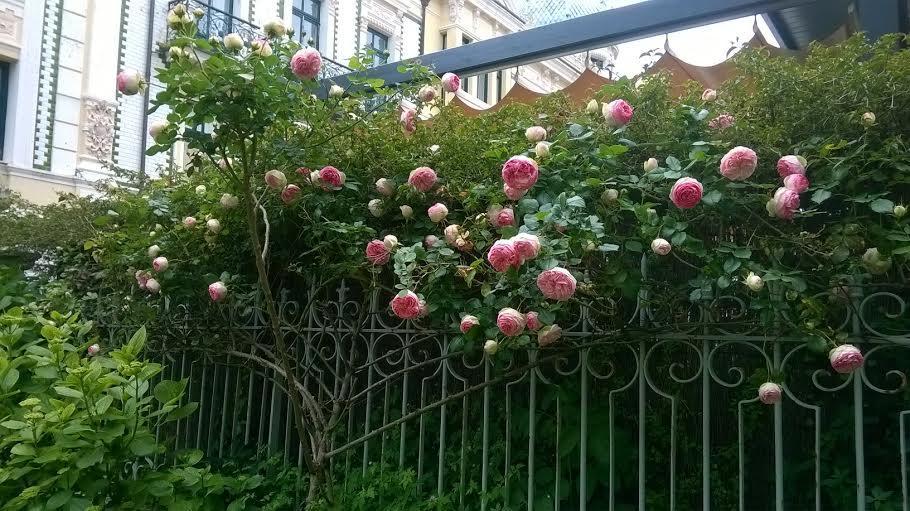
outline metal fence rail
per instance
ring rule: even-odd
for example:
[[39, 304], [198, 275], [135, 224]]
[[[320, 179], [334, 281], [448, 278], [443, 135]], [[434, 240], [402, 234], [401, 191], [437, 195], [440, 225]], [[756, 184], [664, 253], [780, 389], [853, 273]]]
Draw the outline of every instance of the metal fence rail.
[[[424, 329], [388, 315], [385, 295], [361, 302], [362, 292], [342, 284], [329, 295], [312, 291], [300, 301], [284, 298], [280, 305], [308, 387], [317, 397], [338, 383], [331, 375], [346, 352], [360, 368], [353, 379], [355, 400], [334, 437], [333, 470], [340, 479], [376, 467], [413, 469], [425, 495], [448, 496], [458, 509], [700, 510], [719, 509], [760, 510], [910, 509], [908, 470], [910, 438], [910, 389], [907, 384], [910, 352], [906, 287], [857, 286], [816, 295], [828, 303], [830, 325], [844, 332], [866, 353], [866, 367], [848, 376], [834, 375], [824, 353], [813, 353], [802, 339], [778, 337], [756, 325], [744, 296], [726, 296], [698, 309], [682, 300], [678, 309], [653, 310], [644, 291], [635, 305], [611, 318], [587, 309], [576, 310], [562, 347], [520, 352], [509, 360], [454, 350], [457, 334]], [[161, 434], [175, 437], [175, 448], [196, 447], [215, 457], [229, 457], [262, 445], [302, 466], [301, 452], [280, 378], [235, 357], [191, 351], [166, 352], [167, 378], [189, 378], [188, 398], [200, 403], [199, 413]], [[262, 311], [222, 307], [209, 318], [178, 317], [155, 336], [185, 339], [186, 344], [227, 346], [242, 337], [246, 346], [269, 342]], [[780, 405], [760, 404], [755, 389], [770, 376], [781, 383], [786, 396]], [[657, 327], [660, 333], [644, 336], [612, 335], [605, 322]], [[353, 323], [365, 302], [371, 313], [355, 339]], [[534, 368], [510, 374], [510, 369], [536, 364]], [[112, 340], [125, 334], [110, 327]], [[791, 318], [778, 317], [781, 331]]]

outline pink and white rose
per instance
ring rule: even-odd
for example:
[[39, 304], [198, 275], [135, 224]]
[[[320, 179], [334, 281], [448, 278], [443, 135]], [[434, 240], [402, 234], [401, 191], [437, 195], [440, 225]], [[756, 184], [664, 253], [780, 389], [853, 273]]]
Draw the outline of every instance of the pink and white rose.
[[399, 246], [399, 242], [396, 236], [391, 234], [387, 234], [382, 240], [385, 247], [391, 252], [395, 250]]
[[448, 213], [448, 209], [444, 204], [440, 203], [436, 203], [428, 208], [427, 213], [429, 217], [432, 221], [437, 223], [443, 221], [447, 217]]
[[376, 191], [382, 195], [388, 197], [393, 196], [396, 191], [395, 183], [391, 180], [386, 178], [381, 178], [376, 181], [375, 186]]
[[525, 314], [526, 324], [527, 328], [532, 331], [537, 331], [542, 325], [538, 317], [538, 313], [534, 311], [531, 311]]
[[496, 241], [490, 248], [487, 255], [487, 260], [496, 272], [506, 272], [510, 267], [518, 268], [521, 263], [521, 259], [512, 241], [500, 239]]
[[319, 182], [325, 187], [336, 190], [342, 188], [345, 182], [346, 178], [345, 174], [333, 166], [325, 166], [319, 172]]
[[223, 300], [227, 297], [228, 292], [228, 288], [224, 283], [220, 281], [216, 281], [208, 286], [208, 292], [210, 297], [213, 302], [219, 302]]
[[284, 173], [278, 170], [273, 169], [265, 173], [264, 179], [267, 186], [271, 188], [276, 190], [280, 190], [284, 188], [287, 184], [287, 178]]
[[527, 190], [523, 190], [510, 187], [508, 184], [504, 184], [503, 189], [505, 196], [510, 200], [516, 201], [522, 198], [527, 192]]
[[408, 180], [408, 184], [412, 186], [416, 190], [422, 192], [426, 192], [433, 188], [437, 181], [437, 175], [433, 169], [429, 167], [418, 167], [410, 172]]
[[504, 335], [511, 337], [519, 335], [524, 331], [526, 324], [526, 320], [523, 314], [512, 308], [502, 308], [497, 315], [497, 326]]
[[189, 229], [194, 228], [197, 224], [197, 220], [194, 216], [188, 216], [183, 219], [182, 224], [185, 228]]
[[704, 90], [701, 97], [704, 102], [714, 102], [717, 98], [717, 91], [709, 88]]
[[391, 301], [391, 309], [396, 316], [402, 319], [414, 319], [420, 316], [422, 308], [420, 299], [415, 293], [409, 290], [405, 290], [398, 293]]
[[220, 204], [223, 208], [227, 209], [231, 209], [236, 208], [239, 204], [239, 198], [236, 196], [228, 193], [224, 193], [220, 199]]
[[87, 355], [91, 357], [93, 357], [99, 354], [101, 350], [101, 348], [99, 344], [96, 343], [91, 345], [87, 348]]
[[562, 329], [557, 325], [551, 325], [541, 328], [538, 332], [538, 344], [541, 348], [547, 346], [555, 342], [561, 338], [562, 334]]
[[416, 130], [416, 125], [417, 115], [415, 110], [408, 108], [404, 108], [401, 112], [399, 121], [403, 133], [408, 136], [412, 135]]
[[322, 66], [322, 59], [319, 51], [313, 48], [304, 48], [297, 51], [292, 57], [290, 61], [290, 66], [293, 73], [298, 77], [302, 79], [312, 80], [318, 76]]
[[862, 367], [864, 362], [864, 358], [860, 350], [851, 344], [843, 344], [832, 349], [829, 353], [829, 361], [832, 367], [837, 373], [844, 374], [850, 373]]
[[784, 187], [793, 191], [799, 194], [808, 190], [810, 183], [804, 174], [792, 174], [785, 177], [783, 180]]
[[761, 402], [765, 404], [774, 404], [780, 402], [782, 397], [782, 389], [777, 383], [771, 382], [765, 382], [758, 388], [758, 395]]
[[752, 176], [757, 166], [757, 155], [752, 149], [742, 146], [737, 146], [727, 152], [721, 160], [720, 167], [720, 173], [725, 177], [733, 181], [741, 181], [747, 179]]
[[381, 217], [384, 211], [381, 199], [375, 198], [377, 199], [372, 199], [367, 203], [367, 208], [371, 215], [377, 218]]
[[520, 233], [511, 238], [511, 241], [522, 262], [535, 259], [539, 254], [541, 246], [539, 237], [533, 234], [527, 233]]
[[385, 264], [389, 261], [390, 255], [390, 251], [382, 240], [372, 240], [366, 245], [365, 255], [369, 262], [375, 266], [380, 266]]
[[295, 184], [289, 184], [282, 190], [281, 197], [282, 201], [286, 204], [289, 204], [295, 201], [301, 191], [300, 187]]
[[651, 251], [658, 255], [665, 256], [669, 254], [672, 249], [672, 245], [666, 240], [662, 238], [657, 238], [652, 241], [651, 246]]
[[423, 102], [428, 102], [433, 101], [436, 97], [436, 89], [432, 86], [428, 85], [424, 85], [418, 92], [418, 98]]
[[629, 123], [633, 116], [634, 108], [621, 98], [602, 105], [602, 112], [603, 116], [609, 125], [616, 127], [624, 126]]
[[541, 126], [532, 126], [527, 128], [525, 132], [525, 136], [529, 142], [536, 143], [545, 140], [547, 137], [547, 130]]
[[407, 205], [401, 205], [399, 207], [402, 217], [406, 219], [410, 219], [413, 215], [413, 209], [411, 206]]
[[577, 281], [573, 275], [567, 269], [559, 267], [555, 267], [541, 272], [537, 279], [537, 285], [539, 289], [546, 298], [561, 301], [567, 300], [573, 296], [576, 290]]
[[424, 241], [424, 245], [428, 248], [429, 248], [435, 245], [439, 240], [440, 239], [436, 236], [431, 234], [425, 236]]
[[167, 258], [162, 256], [160, 256], [153, 259], [152, 264], [154, 271], [159, 273], [163, 272], [167, 270], [169, 265], [169, 262]]
[[776, 166], [778, 173], [781, 178], [785, 178], [788, 176], [796, 174], [805, 175], [806, 171], [805, 167], [806, 163], [804, 159], [798, 156], [792, 155], [786, 155], [779, 159]]
[[538, 163], [532, 159], [522, 155], [518, 155], [510, 158], [504, 165], [501, 173], [503, 180], [508, 187], [519, 190], [529, 190], [537, 181], [539, 176]]
[[782, 187], [777, 189], [768, 206], [770, 212], [773, 208], [773, 215], [782, 219], [792, 219], [795, 213], [800, 208], [800, 201], [798, 192]]
[[490, 356], [495, 355], [498, 351], [499, 345], [497, 341], [490, 339], [486, 341], [483, 346], [483, 349], [486, 354]]
[[689, 209], [694, 207], [701, 201], [703, 194], [703, 185], [697, 180], [690, 177], [682, 177], [677, 180], [671, 189], [669, 197], [676, 206], [681, 209]]
[[729, 114], [724, 113], [719, 115], [713, 119], [708, 123], [709, 128], [720, 131], [727, 129], [733, 126], [735, 122], [735, 117]]
[[466, 315], [461, 319], [460, 324], [460, 331], [465, 334], [469, 331], [475, 326], [479, 325], [479, 321], [477, 317], [472, 315]]
[[117, 74], [117, 88], [119, 92], [125, 95], [135, 95], [144, 89], [146, 83], [143, 75], [134, 69], [124, 69]]
[[460, 233], [460, 226], [456, 224], [452, 224], [447, 226], [444, 230], [444, 237], [447, 244], [451, 245], [455, 245]]
[[153, 259], [157, 257], [160, 253], [160, 248], [157, 244], [155, 245], [151, 245], [147, 250], [147, 255]]
[[212, 219], [207, 220], [206, 225], [207, 230], [213, 234], [218, 234], [222, 230], [222, 226], [219, 220], [214, 218], [210, 218]]
[[137, 282], [138, 287], [141, 289], [146, 289], [147, 283], [150, 278], [152, 278], [150, 272], [142, 270], [137, 270], [135, 274], [135, 278]]
[[659, 163], [657, 159], [653, 157], [651, 157], [643, 163], [643, 170], [646, 174], [655, 170], [659, 167]]
[[460, 88], [461, 80], [457, 74], [451, 73], [445, 73], [441, 78], [441, 83], [444, 90], [448, 92], [456, 92]]
[[155, 278], [150, 278], [146, 280], [145, 288], [149, 293], [154, 294], [158, 294], [161, 289], [161, 285]]
[[235, 33], [230, 33], [225, 35], [222, 41], [226, 49], [233, 51], [239, 50], [244, 47], [244, 42], [242, 38], [239, 34]]

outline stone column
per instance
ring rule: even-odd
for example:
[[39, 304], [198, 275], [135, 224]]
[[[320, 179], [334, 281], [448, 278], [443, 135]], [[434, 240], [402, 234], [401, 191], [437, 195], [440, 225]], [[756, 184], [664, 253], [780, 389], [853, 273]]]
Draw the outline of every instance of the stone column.
[[82, 107], [80, 127], [81, 134], [78, 149], [78, 167], [90, 170], [99, 170], [101, 161], [110, 161], [113, 147], [114, 124], [117, 105], [116, 76], [118, 72], [119, 46], [121, 23], [121, 3], [102, 0], [89, 0], [86, 21], [86, 35], [84, 55]]

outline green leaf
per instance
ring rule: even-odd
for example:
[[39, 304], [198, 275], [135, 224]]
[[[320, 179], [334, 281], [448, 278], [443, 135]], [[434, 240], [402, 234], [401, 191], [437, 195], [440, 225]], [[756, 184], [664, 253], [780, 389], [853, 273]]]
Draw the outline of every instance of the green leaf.
[[678, 231], [673, 234], [670, 241], [673, 246], [680, 246], [686, 241], [687, 237], [687, 233], [684, 231]]
[[194, 403], [189, 403], [174, 410], [168, 414], [168, 421], [171, 421], [181, 419], [187, 417], [196, 411], [198, 407], [198, 403], [192, 402]]
[[682, 169], [680, 161], [675, 157], [671, 155], [666, 158], [666, 163], [668, 168], [673, 171], [679, 171]]
[[26, 428], [27, 424], [24, 422], [13, 420], [9, 420], [1, 423], [0, 422], [0, 426], [12, 430], [18, 430]]
[[50, 510], [57, 509], [68, 503], [72, 498], [72, 491], [68, 490], [61, 490], [50, 498], [45, 505], [45, 510]]
[[832, 196], [831, 192], [823, 189], [819, 189], [811, 195], [811, 200], [816, 203], [820, 204]]
[[910, 245], [904, 245], [906, 246], [899, 247], [893, 250], [892, 249], [892, 254], [899, 254], [897, 255], [910, 253]]
[[14, 368], [10, 368], [7, 372], [2, 381], [0, 381], [0, 389], [5, 391], [9, 391], [16, 384], [19, 379], [20, 374], [18, 370]]
[[146, 489], [151, 495], [159, 498], [172, 495], [174, 491], [173, 485], [169, 482], [165, 480], [156, 480], [146, 484]]
[[44, 325], [41, 329], [41, 333], [42, 337], [48, 340], [56, 339], [62, 337], [62, 333], [57, 327], [50, 325]]
[[55, 386], [54, 389], [58, 394], [62, 396], [69, 397], [77, 399], [83, 399], [83, 394], [81, 391], [61, 386]]
[[129, 448], [132, 453], [138, 456], [148, 456], [154, 453], [157, 447], [157, 443], [152, 435], [147, 433], [136, 435], [136, 437], [129, 443]]
[[747, 248], [737, 248], [733, 251], [733, 255], [739, 258], [745, 259], [749, 259], [752, 255], [752, 251]]
[[136, 331], [133, 335], [128, 343], [128, 346], [132, 354], [137, 355], [141, 352], [145, 344], [147, 335], [145, 327], [143, 326]]
[[567, 204], [569, 207], [580, 208], [585, 208], [585, 202], [583, 198], [579, 196], [575, 195], [567, 199]]
[[103, 459], [105, 452], [105, 447], [96, 447], [96, 448], [83, 453], [76, 461], [77, 468], [83, 469], [96, 464]]
[[741, 261], [736, 258], [728, 258], [724, 263], [723, 267], [725, 272], [729, 274], [734, 272], [741, 267]]
[[12, 447], [10, 453], [21, 456], [35, 456], [36, 452], [33, 446], [28, 444], [23, 443], [19, 443]]
[[108, 410], [110, 406], [113, 402], [113, 398], [110, 394], [106, 394], [100, 398], [95, 402], [95, 415], [103, 415]]
[[872, 210], [878, 213], [887, 214], [891, 214], [894, 208], [894, 204], [891, 200], [880, 198], [871, 202], [870, 206]]
[[170, 403], [182, 396], [187, 384], [186, 378], [178, 381], [168, 380], [162, 381], [155, 386], [153, 393], [157, 400], [162, 403]]
[[718, 190], [712, 190], [703, 196], [702, 200], [705, 204], [712, 205], [716, 204], [720, 201], [722, 197], [722, 193]]
[[638, 241], [634, 240], [628, 240], [625, 244], [625, 248], [630, 251], [635, 252], [641, 252], [643, 249], [642, 243]]
[[725, 276], [721, 276], [719, 277], [718, 277], [716, 282], [719, 289], [725, 289], [729, 287], [731, 283], [729, 277]]

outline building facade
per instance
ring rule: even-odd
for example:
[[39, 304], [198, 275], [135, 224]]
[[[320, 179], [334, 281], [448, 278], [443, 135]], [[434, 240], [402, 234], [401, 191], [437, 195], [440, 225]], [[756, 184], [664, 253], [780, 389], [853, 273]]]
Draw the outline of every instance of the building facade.
[[[150, 157], [143, 155], [151, 142], [146, 132], [149, 122], [168, 113], [161, 109], [148, 119], [144, 110], [159, 87], [152, 78], [144, 100], [118, 95], [114, 79], [119, 69], [133, 68], [151, 78], [162, 64], [160, 45], [167, 37], [166, 14], [177, 2], [204, 9], [206, 15], [199, 20], [200, 33], [214, 37], [236, 32], [250, 40], [265, 21], [280, 17], [295, 30], [295, 36], [319, 49], [330, 61], [329, 72], [344, 72], [342, 64], [361, 49], [372, 47], [384, 54], [381, 60], [396, 61], [521, 30], [531, 26], [511, 0], [0, 0], [0, 150], [0, 193], [11, 190], [36, 203], [53, 202], [61, 192], [89, 194], [97, 181], [119, 177], [116, 169], [153, 176], [168, 166], [181, 164], [179, 155], [163, 153]], [[572, 82], [583, 69], [583, 60], [573, 57], [466, 78], [458, 97], [481, 109], [494, 104], [516, 83], [543, 92], [559, 89]]]

